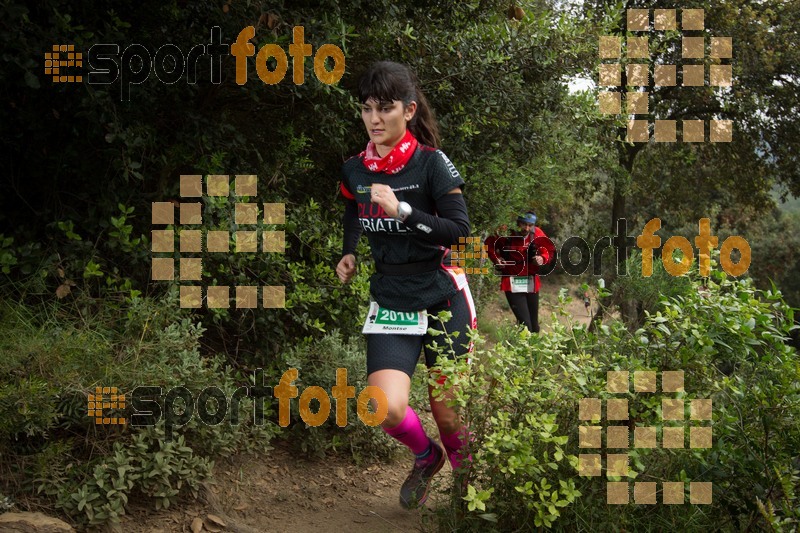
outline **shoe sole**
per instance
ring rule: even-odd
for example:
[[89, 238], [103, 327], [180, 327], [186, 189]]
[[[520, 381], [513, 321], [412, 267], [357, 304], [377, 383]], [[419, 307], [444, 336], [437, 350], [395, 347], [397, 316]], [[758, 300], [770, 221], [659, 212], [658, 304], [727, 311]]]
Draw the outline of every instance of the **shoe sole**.
[[434, 471], [425, 486], [425, 490], [422, 496], [419, 500], [415, 505], [410, 505], [405, 502], [401, 496], [400, 503], [403, 508], [408, 509], [412, 509], [420, 507], [427, 501], [430, 485], [433, 478], [443, 467], [445, 462], [446, 457], [446, 453], [440, 449], [441, 453], [440, 459]]

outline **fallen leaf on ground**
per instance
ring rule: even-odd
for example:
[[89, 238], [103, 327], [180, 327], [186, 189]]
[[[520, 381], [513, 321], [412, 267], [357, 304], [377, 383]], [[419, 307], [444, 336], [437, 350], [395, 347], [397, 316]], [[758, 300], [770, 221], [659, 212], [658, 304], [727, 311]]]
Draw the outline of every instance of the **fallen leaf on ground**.
[[213, 514], [208, 514], [207, 517], [208, 520], [222, 527], [226, 527], [226, 523], [219, 517]]
[[58, 299], [62, 299], [68, 295], [69, 293], [70, 295], [71, 290], [70, 286], [66, 284], [61, 284], [56, 290], [56, 295]]
[[204, 521], [204, 526], [209, 532], [214, 533], [219, 533], [223, 530], [209, 521]]

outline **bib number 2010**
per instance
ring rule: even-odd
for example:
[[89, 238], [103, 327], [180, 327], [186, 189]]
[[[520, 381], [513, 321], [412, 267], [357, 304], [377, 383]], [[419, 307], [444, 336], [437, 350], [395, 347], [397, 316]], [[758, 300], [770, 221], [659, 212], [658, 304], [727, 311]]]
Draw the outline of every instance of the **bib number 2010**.
[[402, 323], [417, 324], [417, 313], [413, 312], [402, 312], [381, 308], [379, 312], [378, 322], [387, 323]]
[[396, 334], [419, 335], [424, 335], [427, 330], [427, 314], [424, 310], [413, 312], [398, 311], [381, 307], [375, 302], [371, 302], [362, 332], [366, 334], [384, 334], [391, 333]]

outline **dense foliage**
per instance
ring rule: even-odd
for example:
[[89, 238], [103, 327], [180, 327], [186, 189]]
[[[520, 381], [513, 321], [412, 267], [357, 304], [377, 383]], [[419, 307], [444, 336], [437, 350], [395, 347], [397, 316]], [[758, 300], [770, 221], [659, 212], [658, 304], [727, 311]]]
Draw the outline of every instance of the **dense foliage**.
[[[661, 90], [654, 109], [680, 119], [711, 105], [715, 116], [735, 118], [743, 133], [730, 145], [649, 144], [633, 147], [619, 136], [621, 121], [598, 115], [595, 90], [570, 94], [567, 81], [583, 72], [596, 79], [597, 34], [619, 31], [625, 8], [644, 3], [479, 0], [321, 1], [278, 2], [182, 0], [137, 3], [1, 0], [0, 111], [0, 334], [0, 511], [9, 506], [55, 509], [80, 526], [114, 521], [134, 499], [161, 508], [196, 490], [212, 470], [214, 457], [248, 449], [265, 450], [279, 431], [271, 407], [264, 413], [267, 424], [254, 424], [251, 398], [239, 404], [240, 423], [164, 425], [135, 428], [96, 426], [86, 415], [86, 396], [98, 386], [115, 386], [127, 394], [137, 386], [185, 387], [194, 395], [212, 385], [227, 394], [253, 382], [257, 369], [273, 384], [289, 366], [301, 370], [297, 385], [333, 386], [336, 368], [344, 367], [357, 390], [364, 386], [363, 344], [358, 327], [368, 299], [369, 255], [362, 240], [360, 273], [345, 287], [333, 273], [341, 248], [339, 169], [366, 141], [353, 91], [358, 75], [375, 59], [393, 59], [414, 68], [441, 124], [444, 150], [464, 176], [473, 234], [485, 235], [531, 208], [558, 243], [579, 234], [591, 244], [608, 233], [608, 218], [629, 214], [631, 233], [655, 215], [664, 218], [663, 236], [694, 236], [700, 216], [711, 218], [715, 233], [750, 238], [754, 259], [750, 273], [760, 290], [776, 283], [794, 306], [800, 304], [796, 215], [773, 209], [773, 198], [797, 191], [797, 44], [797, 2], [691, 3], [708, 10], [707, 25], [734, 36], [735, 94], [706, 88], [679, 97]], [[659, 509], [651, 527], [751, 527], [796, 525], [797, 485], [797, 354], [783, 344], [793, 316], [773, 292], [758, 292], [750, 281], [711, 281], [673, 280], [658, 268], [654, 279], [620, 278], [611, 288], [640, 312], [623, 326], [614, 320], [594, 330], [559, 328], [538, 338], [506, 332], [508, 339], [480, 349], [474, 371], [461, 379], [466, 416], [476, 429], [475, 466], [463, 508], [444, 512], [441, 523], [476, 528], [545, 525], [589, 530], [611, 524], [642, 525], [640, 509], [609, 509], [598, 484], [575, 476], [577, 398], [600, 393], [606, 369], [685, 369], [690, 393], [715, 399], [715, 452], [640, 456], [634, 468], [673, 478], [713, 477], [724, 490], [713, 506], [692, 514], [681, 509]], [[201, 253], [204, 285], [286, 285], [285, 310], [179, 309], [178, 282], [151, 281], [151, 203], [180, 201], [180, 174], [257, 174], [258, 194], [249, 201], [286, 204], [286, 224], [262, 227], [286, 231], [286, 254]], [[249, 25], [256, 27], [255, 49], [272, 42], [288, 51], [294, 26], [303, 26], [306, 44], [337, 44], [346, 56], [345, 74], [337, 86], [318, 82], [307, 58], [304, 83], [263, 84], [251, 60], [245, 85], [237, 85], [233, 58], [224, 59], [218, 84], [207, 60], [196, 63], [197, 83], [161, 83], [155, 73], [126, 93], [119, 79], [108, 85], [52, 82], [42, 68], [52, 44], [70, 44], [85, 54], [93, 44], [143, 45], [152, 54], [168, 42], [184, 51], [209, 42], [215, 25], [227, 44]], [[345, 450], [357, 461], [392, 453], [385, 436], [362, 425], [306, 427], [294, 409], [286, 436], [311, 455]], [[203, 227], [233, 231], [237, 227], [232, 196], [202, 199]], [[496, 279], [471, 278], [475, 295], [494, 293]], [[662, 59], [675, 58], [669, 35], [657, 47]], [[414, 398], [426, 396], [421, 377], [414, 382]]]
[[[796, 422], [800, 407], [800, 371], [795, 350], [786, 344], [794, 314], [777, 293], [756, 291], [750, 281], [731, 281], [724, 273], [672, 287], [672, 296], [662, 296], [639, 329], [632, 332], [616, 321], [591, 333], [583, 326], [556, 325], [547, 335], [535, 336], [524, 331], [493, 346], [478, 348], [476, 364], [471, 368], [451, 366], [449, 382], [458, 386], [457, 400], [476, 434], [472, 449], [476, 465], [469, 473], [470, 488], [465, 498], [468, 513], [442, 513], [448, 530], [524, 530], [545, 526], [567, 531], [633, 530], [660, 531], [670, 528], [685, 531], [768, 529], [791, 530], [800, 524], [798, 511], [800, 428]], [[581, 398], [627, 398], [630, 415], [630, 443], [635, 427], [657, 427], [659, 448], [664, 427], [674, 424], [662, 421], [662, 394], [635, 393], [632, 384], [624, 395], [607, 393], [607, 371], [648, 371], [684, 370], [685, 392], [663, 396], [683, 399], [708, 398], [712, 399], [712, 449], [629, 449], [630, 472], [627, 478], [610, 478], [619, 481], [712, 481], [714, 503], [708, 506], [636, 505], [607, 505], [605, 479], [577, 476], [577, 454], [606, 452], [578, 447], [580, 425], [593, 425], [577, 419]], [[604, 411], [600, 426], [620, 425], [606, 420]], [[682, 425], [698, 425], [687, 417]], [[561, 306], [557, 313], [569, 315]]]
[[[56, 507], [80, 523], [102, 524], [123, 514], [130, 498], [134, 497], [163, 509], [188, 492], [197, 494], [199, 483], [210, 475], [214, 456], [248, 449], [264, 451], [277, 430], [271, 406], [266, 409], [262, 423], [254, 421], [254, 401], [244, 397], [236, 409], [232, 404], [224, 421], [215, 425], [203, 424], [196, 415], [187, 423], [167, 428], [165, 415], [154, 425], [134, 427], [98, 425], [87, 414], [87, 399], [97, 386], [116, 386], [121, 393], [129, 394], [138, 386], [160, 387], [163, 392], [155, 397], [164, 415], [166, 393], [177, 387], [185, 387], [195, 400], [204, 389], [217, 386], [229, 399], [236, 388], [252, 384], [249, 376], [226, 365], [223, 357], [204, 357], [198, 352], [203, 326], [176, 312], [174, 298], [157, 301], [136, 297], [126, 303], [106, 302], [102, 311], [85, 314], [79, 309], [56, 305], [32, 315], [30, 309], [6, 301], [2, 306], [0, 376], [0, 446], [3, 458], [0, 468], [5, 490], [23, 497], [27, 492], [51, 496]], [[127, 409], [117, 411], [120, 416], [131, 415], [129, 395]], [[186, 403], [177, 402], [177, 413], [186, 409]], [[237, 424], [230, 420], [236, 410]]]

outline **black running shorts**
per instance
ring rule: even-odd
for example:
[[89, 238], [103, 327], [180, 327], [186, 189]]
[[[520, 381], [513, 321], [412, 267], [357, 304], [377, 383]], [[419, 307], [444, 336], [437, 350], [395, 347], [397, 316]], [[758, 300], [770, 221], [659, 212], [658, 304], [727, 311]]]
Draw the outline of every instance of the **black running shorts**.
[[449, 310], [452, 314], [451, 320], [443, 324], [435, 317], [429, 317], [428, 327], [449, 333], [460, 332], [453, 344], [453, 353], [449, 351], [442, 335], [423, 335], [367, 334], [367, 373], [370, 374], [378, 370], [391, 369], [401, 370], [411, 377], [414, 372], [421, 351], [424, 347], [426, 367], [430, 368], [435, 365], [438, 354], [428, 346], [434, 343], [445, 347], [444, 354], [451, 358], [462, 356], [472, 351], [468, 337], [468, 330], [477, 326], [476, 314], [473, 300], [468, 286], [464, 286], [454, 297], [426, 309], [429, 314], [436, 315], [443, 310]]

